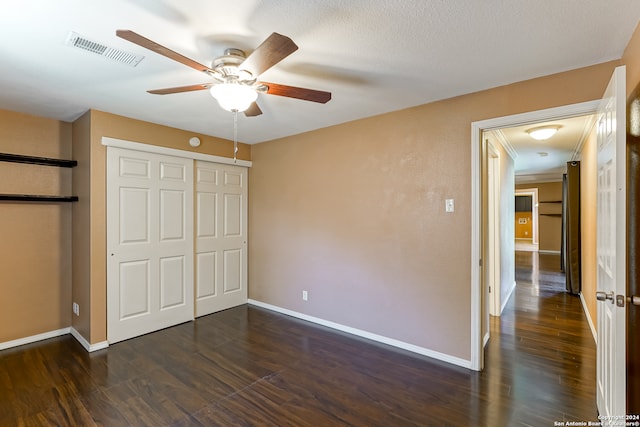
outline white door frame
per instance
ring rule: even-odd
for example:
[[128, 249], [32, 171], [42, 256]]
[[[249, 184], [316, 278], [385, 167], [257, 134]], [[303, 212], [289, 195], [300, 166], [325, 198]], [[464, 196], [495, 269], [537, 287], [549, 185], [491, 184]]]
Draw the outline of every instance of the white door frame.
[[481, 192], [482, 172], [481, 168], [482, 154], [482, 132], [495, 129], [519, 126], [537, 122], [588, 115], [596, 113], [600, 100], [586, 102], [496, 118], [472, 122], [471, 127], [471, 284], [471, 369], [479, 371], [484, 368], [482, 321], [484, 315], [482, 303], [486, 295], [482, 296], [482, 262], [481, 258], [483, 242], [482, 237], [482, 196]]
[[249, 167], [252, 167], [252, 162], [245, 160], [234, 160], [230, 158], [196, 152], [153, 145], [118, 139], [109, 137], [102, 137], [101, 145], [109, 147], [115, 147], [139, 151], [168, 155], [206, 161], [211, 162]]

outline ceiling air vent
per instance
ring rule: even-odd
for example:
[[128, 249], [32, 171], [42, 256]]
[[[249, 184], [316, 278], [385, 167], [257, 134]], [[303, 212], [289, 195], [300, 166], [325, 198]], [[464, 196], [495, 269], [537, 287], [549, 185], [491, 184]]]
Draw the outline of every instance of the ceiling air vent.
[[132, 53], [117, 49], [108, 46], [88, 39], [72, 31], [68, 35], [65, 44], [69, 46], [77, 48], [102, 56], [116, 62], [122, 63], [133, 67], [137, 66], [145, 57], [141, 55], [136, 55]]

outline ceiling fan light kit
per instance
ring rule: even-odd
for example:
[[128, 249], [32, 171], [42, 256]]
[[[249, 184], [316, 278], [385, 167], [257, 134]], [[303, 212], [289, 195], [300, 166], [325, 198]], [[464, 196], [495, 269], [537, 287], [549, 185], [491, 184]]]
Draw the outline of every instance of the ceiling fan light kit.
[[227, 83], [218, 84], [211, 86], [210, 91], [211, 95], [216, 99], [221, 107], [226, 110], [232, 112], [243, 112], [249, 108], [252, 103], [256, 101], [258, 94], [252, 87], [236, 83], [227, 82]]
[[539, 140], [546, 140], [552, 137], [558, 130], [560, 126], [555, 125], [551, 126], [543, 126], [532, 128], [525, 131], [534, 139]]

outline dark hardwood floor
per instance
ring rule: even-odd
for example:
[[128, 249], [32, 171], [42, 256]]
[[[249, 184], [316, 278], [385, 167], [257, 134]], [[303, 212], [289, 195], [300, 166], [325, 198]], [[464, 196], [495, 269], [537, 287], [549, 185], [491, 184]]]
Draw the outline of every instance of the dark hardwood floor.
[[563, 292], [563, 276], [557, 272], [557, 257], [540, 256], [539, 269], [531, 268], [531, 254], [517, 253], [517, 289], [500, 319], [492, 319], [492, 337], [486, 349], [486, 369], [479, 373], [364, 340], [252, 306], [242, 306], [117, 344], [89, 355], [70, 335], [0, 352], [0, 426], [44, 426], [230, 426], [234, 425], [305, 426], [353, 425], [358, 426], [553, 426], [556, 420], [597, 420], [595, 405], [595, 346], [578, 299]]

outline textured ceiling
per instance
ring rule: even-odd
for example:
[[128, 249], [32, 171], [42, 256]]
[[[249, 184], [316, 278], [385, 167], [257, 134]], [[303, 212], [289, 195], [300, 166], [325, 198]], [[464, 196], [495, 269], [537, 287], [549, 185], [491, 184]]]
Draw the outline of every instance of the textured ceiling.
[[[207, 76], [114, 36], [116, 29], [130, 29], [206, 65], [227, 47], [238, 47], [250, 51], [274, 31], [289, 36], [298, 44], [299, 50], [262, 75], [261, 80], [333, 92], [333, 99], [325, 105], [262, 94], [257, 101], [265, 114], [252, 118], [239, 117], [238, 137], [242, 142], [256, 143], [497, 86], [620, 58], [640, 17], [640, 0], [495, 0], [477, 1], [465, 0], [235, 0], [231, 1], [185, 0], [25, 0], [0, 2], [0, 108], [71, 121], [91, 108], [210, 135], [231, 139], [233, 134], [233, 115], [221, 109], [206, 91], [161, 96], [148, 94], [145, 90], [208, 82]], [[63, 44], [70, 30], [105, 45], [146, 56], [136, 68], [101, 57]]]

